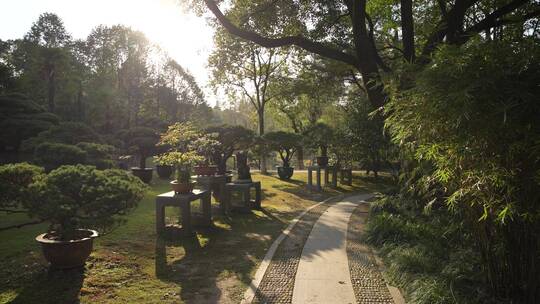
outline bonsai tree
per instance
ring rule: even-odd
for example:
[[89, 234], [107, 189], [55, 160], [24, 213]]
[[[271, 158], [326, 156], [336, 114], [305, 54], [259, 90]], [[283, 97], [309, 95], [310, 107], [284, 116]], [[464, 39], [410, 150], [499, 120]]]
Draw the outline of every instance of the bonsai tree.
[[206, 129], [206, 133], [213, 133], [217, 134], [216, 140], [221, 144], [215, 148], [216, 149], [212, 156], [213, 161], [218, 167], [218, 174], [222, 175], [226, 174], [226, 161], [232, 156], [235, 151], [246, 149], [252, 144], [254, 137], [254, 132], [241, 126], [237, 126], [221, 125], [223, 126], [210, 127]]
[[195, 148], [197, 153], [204, 158], [204, 165], [210, 165], [213, 161], [213, 155], [219, 150], [221, 143], [217, 139], [219, 134], [215, 133], [211, 133], [207, 134], [204, 134], [194, 141], [192, 144]]
[[[191, 167], [195, 164], [203, 160], [203, 158], [197, 154], [196, 149], [193, 144], [200, 135], [199, 131], [190, 123], [177, 123], [170, 126], [166, 132], [162, 134], [158, 146], [164, 146], [168, 147], [169, 151], [158, 156], [157, 161], [164, 164], [176, 167], [176, 180], [171, 183], [176, 192], [189, 192], [192, 190], [192, 186], [190, 182], [191, 171]], [[184, 187], [181, 189], [177, 187]]]
[[278, 173], [281, 179], [288, 179], [292, 176], [293, 170], [290, 166], [290, 162], [302, 141], [302, 137], [296, 133], [292, 133], [281, 131], [271, 132], [264, 135], [265, 140], [267, 141], [270, 148], [277, 151], [283, 163], [283, 167], [278, 167]]
[[146, 186], [138, 179], [120, 170], [110, 169], [101, 171], [92, 166], [79, 165], [73, 166], [63, 166], [45, 175], [40, 168], [26, 164], [0, 166], [0, 205], [4, 208], [9, 208], [24, 212], [37, 221], [1, 228], [3, 229], [19, 227], [31, 224], [46, 222], [50, 224], [47, 232], [38, 236], [36, 240], [41, 243], [45, 257], [56, 268], [66, 268], [83, 266], [92, 249], [92, 238], [98, 235], [98, 231], [86, 229], [89, 228], [104, 231], [123, 220], [120, 216], [133, 209], [142, 198], [146, 190]]
[[220, 142], [216, 140], [218, 134], [212, 133], [208, 134], [203, 134], [191, 144], [194, 147], [196, 152], [200, 155], [202, 159], [201, 163], [194, 167], [196, 175], [210, 176], [214, 175], [217, 170], [217, 166], [213, 165], [213, 156], [219, 148], [221, 144]]
[[137, 154], [139, 158], [139, 167], [131, 169], [133, 173], [147, 183], [151, 182], [153, 169], [146, 166], [146, 159], [154, 154], [156, 150], [156, 145], [159, 141], [159, 137], [156, 131], [153, 129], [145, 127], [133, 127], [135, 128], [120, 131], [118, 135], [123, 138], [125, 147]]
[[101, 171], [92, 166], [78, 165], [74, 166], [63, 166], [50, 172], [29, 185], [29, 199], [25, 200], [25, 204], [31, 217], [50, 222], [49, 231], [50, 238], [61, 240], [67, 240], [76, 239], [78, 233], [77, 230], [84, 227], [90, 227], [105, 230], [118, 220], [114, 215], [122, 215], [134, 208], [143, 197], [146, 187], [140, 180], [120, 170], [110, 169]]
[[311, 146], [320, 150], [320, 154], [317, 160], [319, 165], [323, 166], [327, 165], [328, 161], [328, 148], [335, 135], [333, 129], [325, 123], [320, 123], [320, 122], [313, 125], [304, 132], [305, 137], [308, 141]]

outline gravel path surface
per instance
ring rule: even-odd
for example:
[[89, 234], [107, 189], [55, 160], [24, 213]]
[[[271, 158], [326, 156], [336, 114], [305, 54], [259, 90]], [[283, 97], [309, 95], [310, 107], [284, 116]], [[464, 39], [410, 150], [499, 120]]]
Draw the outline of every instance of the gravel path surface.
[[356, 302], [360, 304], [370, 303], [375, 304], [393, 304], [394, 302], [389, 290], [376, 262], [374, 255], [368, 246], [361, 241], [362, 235], [367, 217], [367, 213], [369, 209], [368, 203], [362, 203], [356, 208], [351, 217], [349, 222], [347, 238], [347, 252], [349, 263], [350, 274], [354, 292], [356, 297]]
[[291, 303], [293, 294], [294, 283], [295, 277], [303, 247], [315, 223], [324, 211], [335, 202], [331, 201], [322, 204], [314, 208], [304, 215], [294, 227], [286, 238], [281, 243], [276, 251], [268, 268], [257, 290], [252, 303], [267, 303], [286, 304]]

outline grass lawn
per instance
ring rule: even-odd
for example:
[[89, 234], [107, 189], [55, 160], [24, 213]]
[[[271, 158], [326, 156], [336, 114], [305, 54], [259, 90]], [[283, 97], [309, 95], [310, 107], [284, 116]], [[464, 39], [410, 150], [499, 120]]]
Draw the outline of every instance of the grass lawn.
[[[330, 196], [346, 192], [380, 191], [389, 181], [384, 176], [378, 180], [355, 173], [353, 187], [346, 186], [320, 193], [313, 193], [306, 190], [306, 172], [295, 173], [291, 181], [282, 181], [274, 176], [266, 176], [255, 173], [253, 178], [262, 182], [263, 193], [262, 210], [247, 214], [234, 214], [230, 217], [213, 214], [214, 228], [196, 229], [196, 236], [173, 241], [157, 238], [155, 231], [155, 219], [154, 198], [157, 194], [169, 191], [168, 182], [154, 178], [151, 189], [135, 210], [126, 217], [126, 222], [109, 233], [98, 238], [95, 242], [94, 251], [83, 270], [49, 271], [34, 237], [46, 230], [46, 225], [42, 224], [0, 232], [0, 303], [113, 303], [238, 303], [265, 253], [273, 241], [287, 224], [308, 207]], [[0, 213], [0, 227], [22, 221], [22, 217]], [[176, 213], [168, 208], [167, 216], [172, 216]]]

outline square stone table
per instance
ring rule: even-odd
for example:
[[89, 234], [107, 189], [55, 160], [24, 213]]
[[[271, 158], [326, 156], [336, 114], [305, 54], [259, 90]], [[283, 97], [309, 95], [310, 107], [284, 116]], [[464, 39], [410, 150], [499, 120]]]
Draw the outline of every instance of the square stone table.
[[227, 175], [214, 175], [212, 176], [194, 176], [191, 178], [196, 180], [198, 186], [202, 189], [211, 191], [214, 197], [220, 204], [220, 208], [222, 212], [226, 213], [226, 208], [224, 200], [225, 190], [225, 186], [227, 182]]
[[[246, 183], [227, 183], [225, 186], [225, 203], [227, 212], [231, 210], [233, 206], [232, 207], [231, 197], [233, 192], [240, 192], [242, 197], [241, 202], [242, 206], [235, 208], [244, 211], [248, 211], [252, 208], [257, 209], [261, 209], [261, 182], [248, 182]], [[254, 200], [251, 199], [251, 190], [253, 187], [255, 189], [256, 195]]]
[[166, 229], [165, 220], [165, 207], [170, 206], [179, 207], [181, 210], [181, 232], [185, 235], [189, 235], [193, 233], [192, 224], [193, 215], [191, 209], [191, 204], [193, 201], [200, 200], [200, 205], [202, 213], [202, 220], [201, 225], [206, 226], [212, 226], [211, 211], [211, 202], [210, 191], [206, 190], [196, 190], [189, 194], [178, 194], [172, 191], [161, 194], [156, 197], [156, 230], [158, 234], [164, 233]]

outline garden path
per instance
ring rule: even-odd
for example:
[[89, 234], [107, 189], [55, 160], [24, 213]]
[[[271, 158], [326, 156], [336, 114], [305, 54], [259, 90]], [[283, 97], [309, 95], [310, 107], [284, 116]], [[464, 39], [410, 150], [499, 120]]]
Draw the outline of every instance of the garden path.
[[397, 289], [386, 284], [379, 269], [379, 264], [370, 249], [360, 240], [369, 206], [365, 201], [373, 195], [362, 194], [324, 202], [315, 206], [300, 217], [295, 223], [291, 225], [272, 247], [275, 249], [267, 255], [263, 271], [259, 271], [252, 285], [246, 294], [243, 303], [321, 303], [330, 304], [349, 303], [400, 304], [405, 302]]

